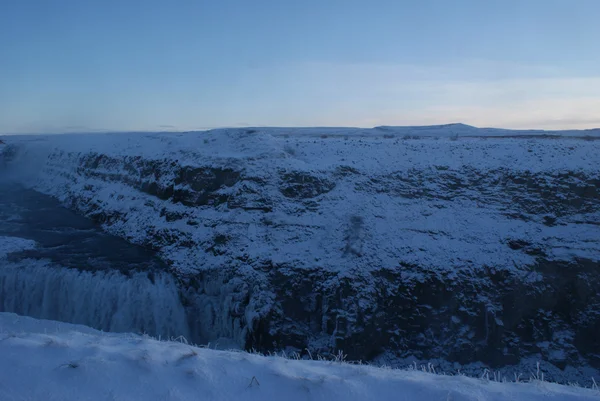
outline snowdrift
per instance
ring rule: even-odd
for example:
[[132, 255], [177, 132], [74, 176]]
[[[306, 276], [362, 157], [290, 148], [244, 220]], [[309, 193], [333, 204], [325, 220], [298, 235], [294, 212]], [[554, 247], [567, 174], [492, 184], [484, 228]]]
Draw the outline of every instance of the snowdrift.
[[528, 383], [504, 383], [458, 376], [444, 376], [415, 371], [402, 371], [334, 362], [302, 361], [193, 347], [180, 342], [160, 342], [149, 338], [124, 334], [106, 334], [85, 327], [22, 317], [0, 312], [0, 399], [4, 401], [30, 400], [93, 401], [109, 400], [182, 401], [189, 400], [232, 401], [261, 400], [306, 400], [383, 401], [389, 400], [518, 401], [554, 400], [569, 401], [597, 400], [599, 391], [557, 385], [538, 380]]

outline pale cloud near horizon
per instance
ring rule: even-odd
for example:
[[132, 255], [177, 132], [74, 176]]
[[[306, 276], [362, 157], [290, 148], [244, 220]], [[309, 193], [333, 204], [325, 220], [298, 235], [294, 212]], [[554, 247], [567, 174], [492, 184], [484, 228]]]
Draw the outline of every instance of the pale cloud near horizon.
[[[326, 113], [322, 114], [320, 123], [326, 125], [348, 125], [369, 127], [379, 125], [421, 125], [460, 122], [477, 126], [492, 126], [505, 128], [580, 129], [600, 127], [600, 77], [577, 77], [561, 76], [560, 71], [553, 68], [478, 61], [473, 63], [456, 64], [444, 67], [422, 68], [411, 66], [373, 65], [365, 64], [345, 66], [335, 65], [312, 65], [305, 74], [309, 76], [312, 83], [307, 89], [293, 88], [290, 92], [315, 99]], [[294, 72], [299, 76], [298, 85], [304, 81], [301, 70]]]
[[596, 111], [600, 109], [600, 99], [571, 99], [567, 100], [548, 100], [522, 101], [500, 107], [470, 106], [432, 107], [428, 109], [414, 112], [391, 112], [357, 122], [357, 126], [370, 126], [381, 125], [380, 121], [386, 121], [385, 125], [432, 125], [459, 122], [479, 127], [493, 127], [513, 129], [535, 129], [558, 130], [600, 128], [600, 118]]
[[248, 126], [353, 126], [370, 127], [380, 125], [422, 125], [458, 122], [482, 127], [560, 129], [583, 129], [600, 127], [600, 76], [567, 76], [554, 67], [477, 60], [466, 62], [426, 67], [416, 65], [315, 63], [292, 64], [247, 70], [240, 76], [235, 76], [235, 85], [224, 85], [217, 93], [172, 106], [167, 98], [164, 103], [133, 105], [130, 113], [122, 110], [135, 100], [135, 94], [129, 94], [127, 101], [111, 103], [107, 110], [92, 110], [85, 117], [59, 113], [24, 124], [7, 116], [0, 118], [0, 132], [54, 132], [80, 130], [86, 126], [88, 131], [169, 130], [191, 130], [199, 127]]

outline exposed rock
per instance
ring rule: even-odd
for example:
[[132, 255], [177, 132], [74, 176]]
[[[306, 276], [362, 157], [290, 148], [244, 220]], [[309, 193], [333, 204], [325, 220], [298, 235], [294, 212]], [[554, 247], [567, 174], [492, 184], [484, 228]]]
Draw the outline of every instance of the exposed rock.
[[[284, 150], [291, 138], [233, 131], [200, 143], [205, 147], [218, 140], [229, 141], [199, 155], [187, 149], [147, 155], [130, 147], [125, 153], [59, 149], [50, 151], [35, 188], [60, 198], [66, 204], [103, 224], [107, 231], [159, 251], [182, 280], [182, 292], [192, 316], [196, 339], [212, 341], [205, 324], [221, 328], [223, 336], [242, 336], [245, 348], [269, 351], [291, 347], [303, 353], [308, 349], [325, 355], [342, 349], [352, 360], [372, 360], [383, 353], [422, 359], [438, 358], [463, 364], [480, 361], [494, 368], [518, 363], [522, 358], [536, 356], [559, 367], [600, 366], [600, 263], [600, 171], [589, 163], [599, 142], [500, 139], [468, 142], [453, 140], [406, 141], [390, 150], [393, 138], [327, 138], [330, 148], [322, 152], [314, 138], [299, 137], [293, 153]], [[581, 165], [557, 167], [551, 162], [567, 152], [577, 152]]]
[[335, 183], [323, 177], [318, 177], [305, 172], [286, 172], [281, 174], [282, 183], [280, 187], [281, 193], [288, 198], [302, 199], [313, 198], [331, 191], [335, 187]]

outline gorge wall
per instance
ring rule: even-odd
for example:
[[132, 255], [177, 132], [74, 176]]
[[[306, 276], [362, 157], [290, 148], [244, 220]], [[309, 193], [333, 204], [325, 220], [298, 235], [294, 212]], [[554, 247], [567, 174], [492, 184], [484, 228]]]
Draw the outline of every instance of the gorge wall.
[[458, 127], [439, 128], [449, 135], [413, 136], [391, 128], [367, 130], [322, 129], [242, 129], [180, 134], [106, 134], [8, 138], [3, 151], [4, 176], [59, 199], [63, 204], [100, 223], [106, 231], [158, 252], [178, 279], [181, 299], [188, 312], [190, 331], [199, 340], [209, 342], [224, 337], [233, 338], [241, 348], [269, 351], [285, 349], [327, 355], [342, 350], [353, 360], [372, 360], [385, 353], [399, 358], [438, 359], [465, 364], [480, 361], [494, 368], [511, 365], [532, 356], [558, 367], [600, 367], [600, 167], [600, 142], [593, 138], [495, 137], [450, 135]]

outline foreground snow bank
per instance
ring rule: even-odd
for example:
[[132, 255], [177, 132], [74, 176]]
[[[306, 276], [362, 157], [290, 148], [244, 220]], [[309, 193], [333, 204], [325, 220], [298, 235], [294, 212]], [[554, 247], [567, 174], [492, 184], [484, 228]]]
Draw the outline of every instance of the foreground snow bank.
[[239, 352], [227, 352], [198, 348], [176, 342], [163, 342], [132, 335], [101, 333], [86, 327], [22, 317], [0, 312], [0, 399], [5, 401], [16, 400], [229, 400], [397, 400], [565, 400], [590, 400], [599, 398], [597, 391], [562, 386], [543, 382], [527, 383], [500, 383], [462, 377], [440, 376], [414, 371], [402, 371], [327, 362], [289, 360], [277, 357], [266, 357]]

